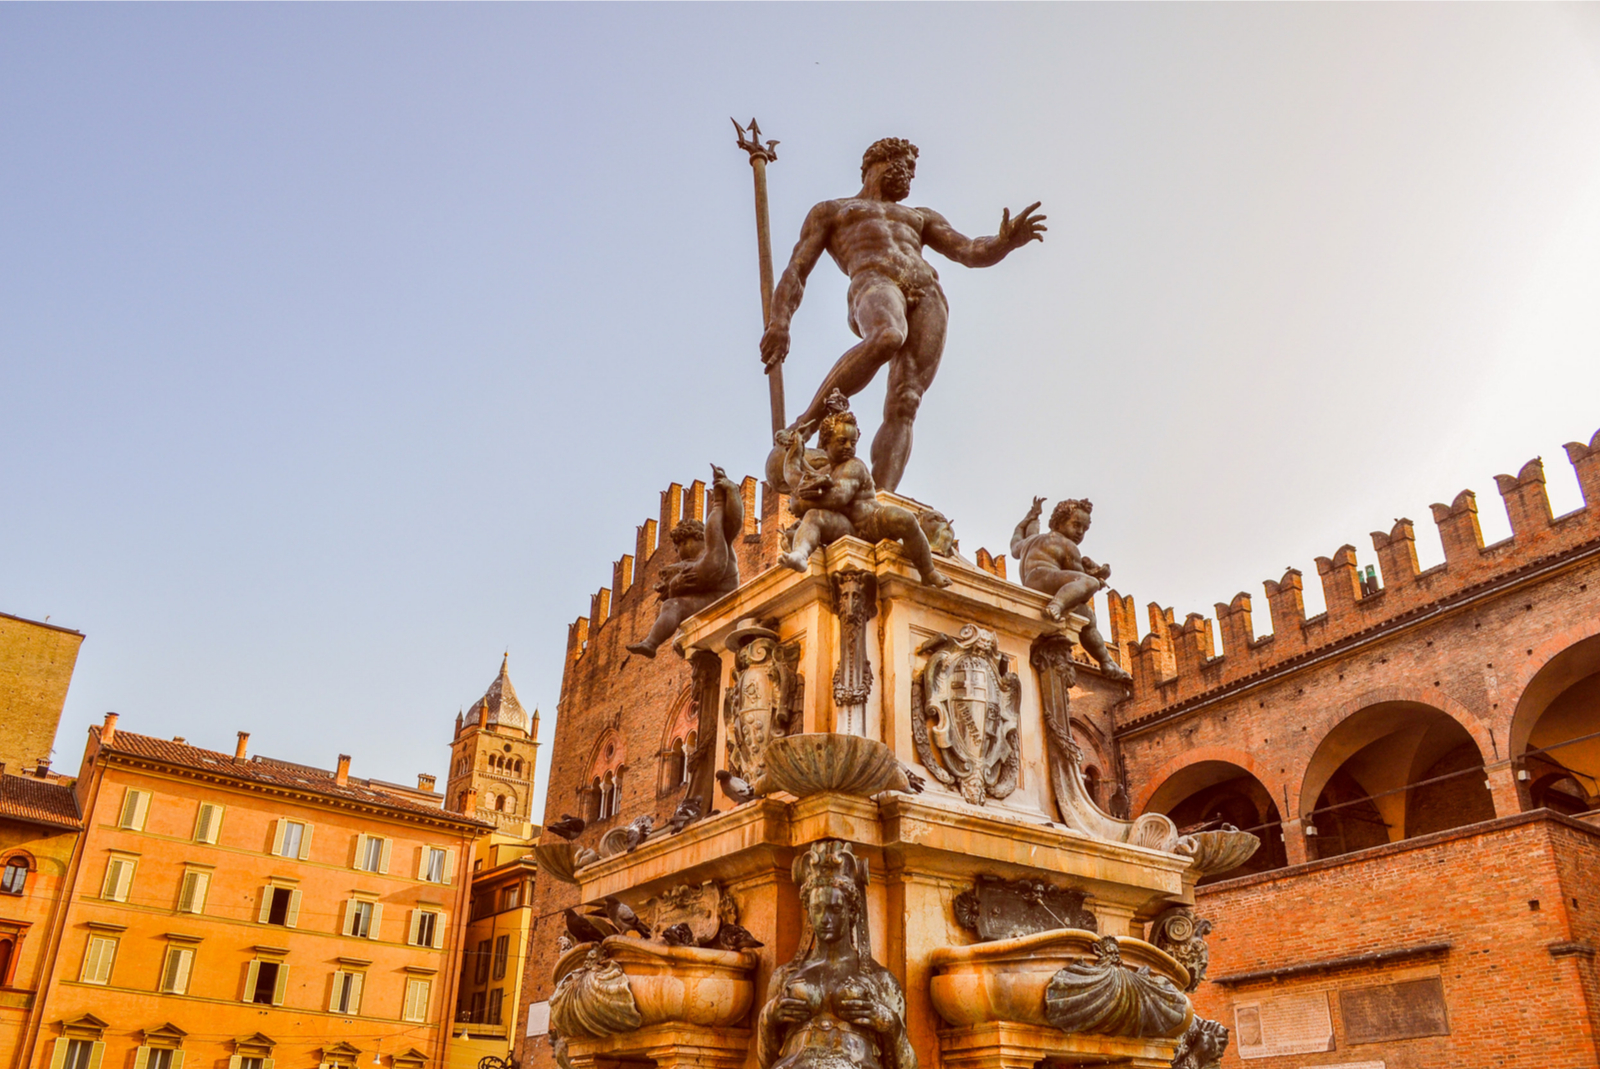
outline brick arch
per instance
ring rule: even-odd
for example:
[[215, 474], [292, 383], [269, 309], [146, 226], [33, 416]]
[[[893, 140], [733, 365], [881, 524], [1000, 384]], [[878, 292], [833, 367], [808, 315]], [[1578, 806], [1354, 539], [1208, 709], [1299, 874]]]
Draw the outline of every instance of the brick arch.
[[1478, 748], [1486, 764], [1493, 762], [1497, 752], [1504, 758], [1504, 739], [1496, 740], [1490, 726], [1477, 714], [1439, 687], [1428, 688], [1395, 686], [1366, 691], [1333, 707], [1329, 722], [1305, 756], [1296, 760], [1286, 777], [1289, 788], [1290, 810], [1284, 817], [1288, 819], [1304, 813], [1303, 793], [1313, 764], [1330, 737], [1351, 717], [1372, 706], [1391, 703], [1403, 703], [1426, 706], [1448, 716], [1466, 731]]
[[1273, 773], [1252, 753], [1226, 746], [1212, 745], [1189, 749], [1168, 761], [1138, 787], [1133, 797], [1132, 812], [1142, 815], [1152, 796], [1174, 776], [1185, 769], [1203, 762], [1221, 762], [1235, 765], [1255, 778], [1275, 801], [1282, 797], [1284, 778], [1281, 774]]
[[[586, 764], [587, 772], [584, 780], [589, 781], [597, 777], [603, 778], [606, 773], [618, 770], [627, 760], [626, 738], [614, 728], [607, 727], [592, 746]], [[613, 746], [612, 756], [607, 761], [606, 748], [608, 744]]]
[[[1501, 676], [1498, 689], [1502, 696], [1500, 713], [1503, 718], [1507, 757], [1514, 756], [1525, 749], [1538, 716], [1526, 716], [1532, 709], [1523, 709], [1530, 688], [1556, 659], [1577, 645], [1600, 636], [1600, 618], [1575, 622], [1531, 648], [1533, 652], [1517, 658], [1515, 671], [1507, 678]], [[1511, 701], [1506, 701], [1503, 696], [1513, 696]]]

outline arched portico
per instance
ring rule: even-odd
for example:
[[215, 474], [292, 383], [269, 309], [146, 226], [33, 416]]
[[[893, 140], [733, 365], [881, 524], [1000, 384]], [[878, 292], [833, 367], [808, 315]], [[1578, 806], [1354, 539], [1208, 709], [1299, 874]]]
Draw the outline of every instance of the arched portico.
[[1538, 649], [1528, 660], [1539, 662], [1520, 691], [1510, 728], [1511, 753], [1515, 756], [1520, 797], [1526, 808], [1549, 808], [1571, 814], [1588, 811], [1600, 805], [1600, 738], [1589, 737], [1600, 733], [1600, 633], [1568, 643], [1557, 650]]
[[1181, 830], [1227, 824], [1256, 834], [1263, 842], [1255, 855], [1238, 868], [1206, 878], [1202, 883], [1280, 868], [1287, 864], [1281, 812], [1271, 790], [1245, 765], [1254, 763], [1248, 754], [1232, 752], [1233, 761], [1207, 750], [1197, 750], [1170, 764], [1164, 777], [1154, 782], [1138, 812], [1160, 812], [1168, 815]]

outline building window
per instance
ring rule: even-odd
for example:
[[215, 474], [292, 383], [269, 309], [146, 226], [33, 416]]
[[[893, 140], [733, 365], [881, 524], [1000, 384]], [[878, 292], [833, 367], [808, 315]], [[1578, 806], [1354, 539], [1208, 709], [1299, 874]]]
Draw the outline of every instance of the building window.
[[503, 911], [518, 908], [521, 903], [521, 883], [514, 883], [501, 889], [500, 894], [500, 910]]
[[272, 1069], [271, 1063], [274, 1059], [252, 1056], [237, 1057], [238, 1069]]
[[203, 914], [210, 876], [209, 872], [193, 869], [187, 869], [182, 878], [178, 907], [179, 912], [194, 914]]
[[290, 887], [270, 885], [263, 889], [263, 895], [258, 917], [259, 923], [296, 927], [300, 908], [301, 892]]
[[10, 975], [12, 962], [15, 955], [16, 945], [16, 939], [9, 937], [0, 937], [0, 987], [10, 986]]
[[195, 953], [191, 947], [169, 946], [166, 953], [159, 986], [160, 992], [180, 995], [186, 993]]
[[103, 1051], [104, 1044], [85, 1039], [57, 1040], [58, 1056], [62, 1058], [60, 1069], [95, 1069], [101, 1059], [97, 1056]]
[[411, 1022], [425, 1022], [431, 991], [431, 982], [423, 979], [411, 978], [407, 980], [402, 1013], [402, 1019]]
[[477, 945], [475, 969], [475, 983], [480, 984], [487, 982], [490, 968], [491, 954], [491, 940], [482, 940]]
[[209, 803], [201, 803], [198, 808], [194, 836], [194, 842], [205, 844], [217, 844], [224, 808], [220, 805]]
[[361, 996], [364, 985], [364, 973], [340, 970], [334, 972], [332, 992], [329, 1007], [329, 1012], [355, 1015], [360, 1013]]
[[452, 851], [436, 847], [423, 847], [419, 878], [434, 883], [448, 883], [453, 865]]
[[102, 888], [101, 897], [110, 901], [127, 902], [137, 863], [136, 858], [123, 855], [112, 855], [108, 861]]
[[504, 988], [497, 988], [489, 991], [488, 1004], [488, 1019], [486, 1023], [499, 1026], [502, 1022], [502, 1012]]
[[276, 827], [272, 852], [276, 856], [305, 860], [309, 858], [312, 836], [312, 825], [303, 822], [284, 819], [278, 819]]
[[442, 946], [444, 930], [440, 913], [429, 910], [416, 910], [412, 912], [409, 943], [412, 945], [438, 948]]
[[125, 830], [143, 831], [145, 825], [150, 799], [150, 793], [130, 788], [125, 791], [124, 799], [119, 815], [117, 826]]
[[282, 1004], [287, 984], [288, 966], [284, 962], [257, 960], [250, 962], [247, 974], [244, 1002], [276, 1006]]
[[109, 982], [118, 946], [118, 939], [101, 936], [91, 936], [88, 941], [87, 948], [79, 979], [84, 983], [104, 985]]
[[607, 772], [602, 780], [599, 817], [603, 820], [613, 816], [617, 811], [616, 785], [612, 773]]
[[0, 893], [15, 895], [20, 895], [24, 893], [27, 877], [30, 870], [27, 859], [20, 856], [14, 856], [6, 861], [3, 874], [0, 874]]
[[352, 937], [378, 938], [382, 904], [365, 900], [353, 899], [347, 901], [344, 934]]
[[[506, 975], [509, 952], [509, 934], [502, 934], [495, 939], [493, 962], [493, 979], [498, 980], [503, 979]], [[491, 1023], [499, 1023], [498, 1017]]]
[[472, 1023], [483, 1023], [485, 999], [484, 992], [479, 991], [472, 994], [470, 1009], [468, 1013], [468, 1020]]
[[355, 867], [359, 870], [383, 874], [388, 873], [391, 850], [391, 839], [363, 834], [358, 835]]
[[168, 1048], [157, 1048], [142, 1046], [136, 1049], [134, 1069], [181, 1069], [183, 1058], [183, 1052]]

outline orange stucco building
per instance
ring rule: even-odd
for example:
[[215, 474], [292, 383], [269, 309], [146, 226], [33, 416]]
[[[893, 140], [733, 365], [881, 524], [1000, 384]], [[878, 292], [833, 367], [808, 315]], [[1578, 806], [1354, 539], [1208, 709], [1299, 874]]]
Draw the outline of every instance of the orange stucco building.
[[92, 728], [72, 797], [84, 827], [55, 898], [61, 901], [40, 944], [48, 947], [31, 999], [32, 1011], [7, 1063], [14, 1069], [181, 1069], [186, 1062], [213, 1069], [370, 1065], [410, 1069], [443, 1063], [454, 1008], [474, 846], [491, 825], [444, 809], [427, 776], [414, 788], [353, 777], [342, 755], [334, 772], [248, 755], [244, 732], [232, 754], [120, 731], [109, 713], [105, 725]]

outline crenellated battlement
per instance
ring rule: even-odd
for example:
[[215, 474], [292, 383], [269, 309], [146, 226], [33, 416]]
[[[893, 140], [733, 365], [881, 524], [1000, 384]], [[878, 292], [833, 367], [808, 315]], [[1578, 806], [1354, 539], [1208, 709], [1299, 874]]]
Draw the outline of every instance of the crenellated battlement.
[[[1322, 615], [1306, 617], [1302, 572], [1293, 568], [1264, 584], [1272, 631], [1255, 637], [1250, 594], [1243, 592], [1214, 607], [1214, 620], [1193, 612], [1178, 624], [1173, 609], [1150, 603], [1148, 632], [1139, 637], [1132, 597], [1108, 590], [1110, 638], [1134, 678], [1132, 697], [1122, 719], [1126, 726], [1174, 709], [1223, 688], [1294, 664], [1299, 660], [1509, 581], [1542, 565], [1559, 563], [1561, 557], [1600, 546], [1600, 430], [1586, 444], [1573, 442], [1564, 446], [1582, 490], [1585, 505], [1558, 518], [1551, 513], [1542, 458], [1531, 459], [1515, 474], [1494, 478], [1513, 530], [1510, 538], [1484, 545], [1475, 493], [1465, 489], [1449, 503], [1430, 506], [1444, 550], [1445, 563], [1425, 570], [1419, 567], [1413, 521], [1401, 517], [1389, 531], [1370, 534], [1377, 563], [1362, 569], [1354, 545], [1347, 544], [1315, 562], [1326, 606]], [[1220, 654], [1214, 644], [1218, 627], [1223, 640]]]
[[[633, 615], [642, 599], [653, 598], [656, 574], [663, 565], [677, 561], [669, 538], [671, 530], [684, 519], [704, 520], [708, 508], [709, 486], [701, 479], [686, 485], [674, 482], [659, 494], [659, 514], [637, 526], [633, 552], [625, 553], [612, 564], [610, 585], [599, 589], [591, 595], [589, 613], [576, 618], [569, 626], [566, 659], [569, 666], [583, 654], [611, 620]], [[763, 533], [775, 544], [778, 525], [775, 521], [784, 513], [784, 496], [765, 488], [758, 506], [758, 479], [746, 475], [738, 485], [744, 513], [743, 540], [752, 550], [764, 542]], [[748, 564], [748, 555], [741, 552], [741, 568]]]

